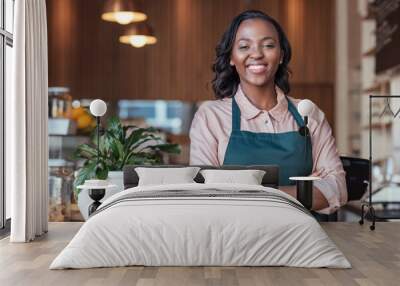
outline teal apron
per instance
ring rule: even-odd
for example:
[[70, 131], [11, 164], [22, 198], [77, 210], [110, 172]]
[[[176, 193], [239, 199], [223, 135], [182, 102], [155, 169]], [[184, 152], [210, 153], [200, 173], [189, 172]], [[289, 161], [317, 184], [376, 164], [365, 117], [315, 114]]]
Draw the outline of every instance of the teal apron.
[[[310, 137], [304, 137], [300, 135], [298, 131], [294, 131], [281, 133], [258, 133], [240, 130], [241, 112], [234, 98], [232, 98], [232, 131], [225, 155], [223, 165], [279, 165], [279, 185], [283, 186], [287, 185], [291, 185], [295, 184], [288, 177], [295, 176], [307, 176], [311, 174], [313, 165], [312, 154], [312, 147]], [[286, 97], [288, 104], [288, 109], [294, 118], [299, 127], [304, 126], [304, 121], [291, 101]]]

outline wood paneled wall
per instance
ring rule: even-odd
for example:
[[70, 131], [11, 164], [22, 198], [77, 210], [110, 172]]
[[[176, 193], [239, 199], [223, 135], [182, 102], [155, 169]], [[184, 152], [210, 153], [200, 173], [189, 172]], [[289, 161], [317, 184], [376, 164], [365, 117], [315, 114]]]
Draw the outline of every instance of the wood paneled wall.
[[73, 98], [101, 98], [112, 101], [119, 99], [175, 99], [193, 101], [212, 99], [213, 95], [210, 84], [212, 77], [211, 67], [215, 54], [215, 47], [221, 36], [234, 16], [246, 9], [260, 9], [277, 19], [282, 24], [292, 45], [293, 59], [290, 65], [293, 72], [291, 96], [312, 99], [325, 111], [329, 121], [333, 124], [334, 92], [334, 1], [306, 0], [152, 0], [142, 1], [143, 10], [149, 15], [149, 22], [154, 29], [159, 42], [155, 45], [138, 49], [118, 43], [118, 37], [124, 30], [123, 26], [102, 21], [100, 17], [104, 0], [47, 0], [49, 43], [49, 86], [70, 86]]

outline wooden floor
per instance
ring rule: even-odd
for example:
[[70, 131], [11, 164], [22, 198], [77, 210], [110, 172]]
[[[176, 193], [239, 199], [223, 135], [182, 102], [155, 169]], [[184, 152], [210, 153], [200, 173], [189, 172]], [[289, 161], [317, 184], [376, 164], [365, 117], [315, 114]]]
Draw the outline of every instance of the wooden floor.
[[48, 270], [49, 264], [68, 242], [80, 227], [82, 223], [50, 223], [49, 233], [42, 238], [27, 244], [10, 244], [7, 238], [0, 241], [0, 286], [35, 285], [73, 286], [90, 285], [138, 285], [142, 286], [165, 285], [169, 286], [190, 285], [225, 285], [229, 286], [240, 285], [258, 286], [265, 285], [378, 285], [386, 286], [400, 285], [400, 223], [388, 222], [378, 224], [377, 229], [373, 232], [369, 230], [368, 225], [360, 226], [355, 223], [324, 223], [323, 227], [344, 253], [352, 264], [353, 268], [348, 270], [330, 269], [311, 269], [280, 267], [133, 267], [78, 270]]

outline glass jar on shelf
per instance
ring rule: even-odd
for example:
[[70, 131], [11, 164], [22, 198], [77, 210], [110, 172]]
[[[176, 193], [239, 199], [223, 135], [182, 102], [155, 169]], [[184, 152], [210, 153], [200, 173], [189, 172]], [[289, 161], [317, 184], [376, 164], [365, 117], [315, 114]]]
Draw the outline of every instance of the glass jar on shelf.
[[72, 98], [70, 94], [70, 91], [68, 87], [49, 87], [48, 89], [49, 101], [48, 99], [49, 107], [49, 118], [71, 118], [72, 106]]

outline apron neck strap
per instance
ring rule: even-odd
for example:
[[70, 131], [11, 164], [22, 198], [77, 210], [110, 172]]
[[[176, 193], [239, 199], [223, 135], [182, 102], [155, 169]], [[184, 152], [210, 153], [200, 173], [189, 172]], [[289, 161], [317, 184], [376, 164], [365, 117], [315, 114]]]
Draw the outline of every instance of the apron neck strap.
[[[241, 114], [238, 104], [236, 102], [234, 97], [232, 97], [232, 130], [240, 130], [240, 126]], [[297, 109], [287, 96], [285, 96], [288, 102], [288, 109], [290, 113], [291, 113], [299, 127], [301, 127], [305, 125], [304, 121], [302, 117], [299, 113]]]
[[232, 97], [232, 130], [236, 130], [238, 131], [240, 130], [240, 126], [241, 114], [240, 110], [236, 102], [234, 97]]
[[305, 125], [304, 121], [302, 117], [299, 113], [297, 109], [294, 105], [289, 99], [287, 96], [285, 96], [288, 102], [288, 109], [290, 113], [291, 113], [299, 127], [301, 127]]

